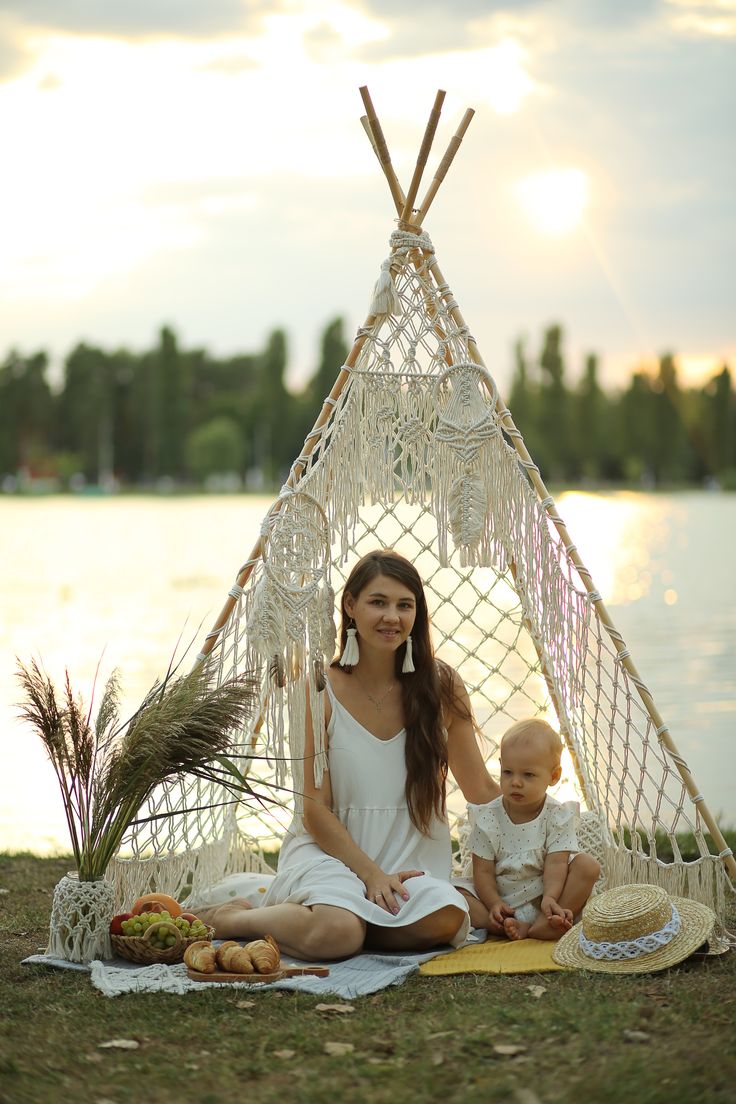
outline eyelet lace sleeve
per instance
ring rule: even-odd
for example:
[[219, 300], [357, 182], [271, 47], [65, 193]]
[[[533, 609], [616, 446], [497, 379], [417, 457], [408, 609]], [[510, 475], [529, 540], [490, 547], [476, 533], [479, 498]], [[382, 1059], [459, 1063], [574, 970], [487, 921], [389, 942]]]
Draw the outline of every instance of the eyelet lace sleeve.
[[467, 807], [470, 830], [468, 841], [469, 850], [478, 857], [489, 860], [495, 860], [499, 854], [501, 835], [501, 829], [492, 803], [477, 805], [469, 803]]
[[561, 803], [555, 803], [551, 810], [548, 820], [546, 848], [547, 853], [563, 851], [575, 852], [579, 850], [577, 835], [577, 824], [579, 820], [579, 804], [573, 800]]

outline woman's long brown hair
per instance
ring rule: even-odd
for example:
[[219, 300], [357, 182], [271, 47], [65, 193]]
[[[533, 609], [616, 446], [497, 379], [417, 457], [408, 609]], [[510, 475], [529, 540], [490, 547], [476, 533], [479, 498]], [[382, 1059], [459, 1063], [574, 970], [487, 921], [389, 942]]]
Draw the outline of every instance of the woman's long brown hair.
[[345, 647], [347, 626], [351, 620], [344, 607], [345, 594], [349, 594], [356, 600], [365, 587], [379, 575], [387, 576], [406, 586], [414, 595], [416, 615], [411, 633], [414, 673], [401, 673], [407, 644], [400, 645], [395, 656], [395, 673], [400, 682], [406, 734], [405, 759], [407, 776], [405, 793], [410, 817], [416, 829], [429, 835], [433, 818], [445, 816], [445, 786], [448, 770], [447, 739], [443, 721], [443, 706], [463, 715], [468, 711], [454, 692], [452, 671], [447, 665], [435, 658], [430, 633], [429, 615], [422, 581], [413, 564], [392, 550], [379, 550], [367, 554], [354, 566], [345, 584], [341, 606], [340, 654]]

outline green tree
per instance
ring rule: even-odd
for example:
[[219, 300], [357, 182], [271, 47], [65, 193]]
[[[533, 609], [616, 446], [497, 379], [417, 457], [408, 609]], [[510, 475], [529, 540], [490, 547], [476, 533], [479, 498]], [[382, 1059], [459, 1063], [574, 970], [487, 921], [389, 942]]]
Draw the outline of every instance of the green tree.
[[329, 394], [341, 368], [344, 364], [349, 351], [344, 334], [344, 321], [342, 317], [337, 317], [328, 323], [321, 335], [319, 364], [307, 387], [307, 393], [313, 409], [313, 423], [321, 408], [323, 401]]
[[203, 482], [209, 475], [233, 473], [242, 474], [245, 452], [243, 436], [239, 425], [231, 418], [222, 416], [214, 418], [195, 429], [188, 435], [186, 443], [186, 459], [188, 468], [196, 478]]
[[48, 361], [46, 353], [40, 352], [25, 357], [13, 349], [0, 366], [0, 473], [13, 473], [22, 468], [31, 468], [45, 457], [49, 450], [53, 411], [53, 400], [46, 376]]
[[653, 473], [657, 482], [670, 481], [683, 481], [690, 477], [693, 466], [693, 454], [686, 425], [683, 397], [678, 384], [676, 363], [673, 354], [667, 353], [660, 356], [658, 372], [653, 382], [651, 457]]
[[292, 423], [293, 409], [293, 399], [287, 390], [284, 382], [287, 360], [287, 342], [284, 330], [275, 330], [270, 335], [265, 349], [257, 360], [256, 385], [252, 402], [249, 407], [247, 421], [248, 458], [250, 466], [259, 469], [267, 482], [272, 484], [283, 479], [293, 458], [288, 430]]
[[508, 404], [512, 419], [524, 438], [526, 446], [532, 454], [537, 445], [536, 422], [537, 390], [532, 381], [530, 365], [527, 358], [524, 339], [520, 337], [513, 345], [514, 366]]
[[570, 474], [581, 475], [594, 480], [601, 478], [611, 442], [607, 437], [607, 404], [605, 395], [598, 381], [598, 357], [592, 353], [587, 355], [582, 376], [573, 397], [570, 446], [573, 460], [573, 470]]
[[108, 355], [99, 348], [80, 342], [67, 357], [64, 364], [64, 383], [59, 402], [60, 415], [58, 445], [63, 452], [79, 454], [83, 467], [83, 473], [88, 480], [95, 482], [107, 475], [114, 467], [113, 416], [114, 395], [113, 380]]
[[156, 423], [156, 474], [181, 479], [185, 473], [184, 457], [185, 439], [190, 426], [191, 400], [191, 384], [188, 359], [180, 355], [177, 338], [173, 331], [165, 326], [160, 330], [159, 345], [152, 358]]
[[545, 331], [542, 351], [540, 357], [540, 383], [537, 422], [539, 436], [538, 445], [543, 478], [557, 480], [567, 478], [571, 469], [569, 396], [564, 382], [565, 368], [562, 347], [563, 335], [562, 328], [555, 323]]
[[620, 439], [622, 447], [622, 469], [624, 478], [628, 481], [637, 482], [652, 478], [652, 432], [654, 396], [651, 379], [648, 373], [644, 370], [632, 373], [628, 388], [623, 392], [619, 405], [620, 431]]
[[731, 373], [728, 366], [724, 364], [720, 372], [712, 378], [706, 389], [709, 405], [707, 423], [712, 444], [711, 461], [711, 469], [714, 474], [720, 474], [736, 467], [736, 398], [732, 384]]
[[349, 350], [344, 337], [344, 321], [340, 316], [328, 323], [321, 335], [319, 364], [302, 392], [293, 399], [293, 426], [289, 435], [290, 445], [290, 452], [292, 459], [301, 452], [306, 436], [312, 428], [325, 400], [328, 396], [347, 357]]

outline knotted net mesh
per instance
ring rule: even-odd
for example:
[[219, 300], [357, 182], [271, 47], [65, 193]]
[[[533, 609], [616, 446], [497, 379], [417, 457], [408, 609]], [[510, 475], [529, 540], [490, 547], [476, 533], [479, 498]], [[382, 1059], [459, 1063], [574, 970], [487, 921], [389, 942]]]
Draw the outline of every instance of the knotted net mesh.
[[[234, 803], [230, 794], [186, 777], [156, 794], [140, 818], [155, 817], [131, 832], [113, 867], [120, 900], [154, 887], [177, 895], [207, 887], [232, 870], [265, 869], [264, 852], [275, 851], [298, 806], [305, 766], [319, 777], [325, 762], [320, 745], [313, 765], [303, 763], [304, 721], [308, 689], [316, 732], [322, 729], [325, 669], [335, 654], [335, 598], [357, 558], [378, 547], [393, 547], [416, 566], [425, 584], [437, 654], [456, 669], [468, 688], [490, 770], [497, 771], [498, 740], [510, 722], [529, 715], [543, 716], [559, 729], [564, 743], [563, 775], [554, 796], [578, 799], [596, 822], [605, 847], [605, 873], [608, 883], [657, 882], [670, 892], [701, 899], [722, 913], [729, 884], [721, 859], [709, 852], [697, 808], [686, 791], [674, 754], [664, 744], [623, 661], [627, 654], [623, 640], [596, 615], [599, 597], [557, 530], [552, 499], [541, 500], [528, 474], [534, 463], [520, 458], [517, 432], [462, 320], [448, 285], [440, 279], [429, 237], [395, 232], [391, 240], [391, 272], [397, 297], [393, 314], [379, 316], [357, 334], [358, 355], [343, 370], [344, 385], [327, 400], [329, 416], [307, 442], [262, 528], [262, 553], [243, 564], [230, 594], [234, 605], [207, 658], [221, 681], [249, 669], [261, 680], [261, 706], [250, 728], [239, 735], [237, 752], [262, 800]], [[450, 778], [447, 805], [462, 867], [464, 801]], [[700, 858], [684, 863], [675, 837], [684, 831], [694, 834]], [[663, 842], [673, 850], [674, 862], [660, 858]]]

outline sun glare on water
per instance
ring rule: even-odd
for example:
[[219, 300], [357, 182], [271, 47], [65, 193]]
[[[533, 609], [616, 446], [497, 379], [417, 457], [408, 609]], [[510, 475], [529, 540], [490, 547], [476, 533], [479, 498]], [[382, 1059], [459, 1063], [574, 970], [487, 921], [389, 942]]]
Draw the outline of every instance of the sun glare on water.
[[522, 209], [532, 224], [542, 233], [552, 236], [562, 236], [571, 232], [580, 224], [588, 201], [588, 177], [581, 169], [565, 168], [539, 172], [523, 178], [516, 186], [516, 197]]

